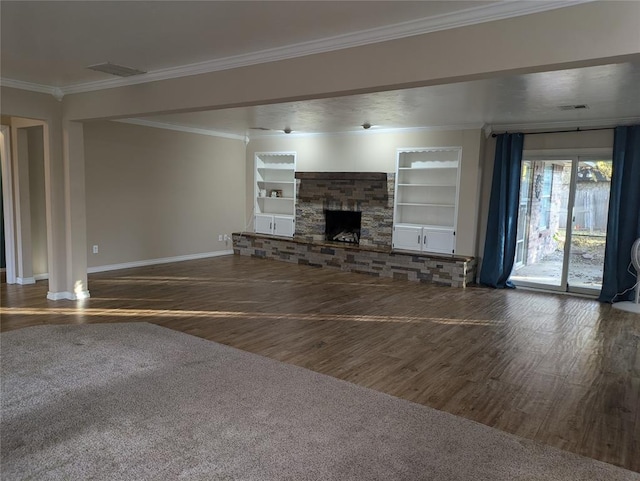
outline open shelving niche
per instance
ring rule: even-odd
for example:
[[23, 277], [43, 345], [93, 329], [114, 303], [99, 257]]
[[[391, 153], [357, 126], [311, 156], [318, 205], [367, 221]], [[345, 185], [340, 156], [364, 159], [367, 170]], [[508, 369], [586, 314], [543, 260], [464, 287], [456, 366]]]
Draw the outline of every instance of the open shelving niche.
[[[293, 237], [295, 230], [295, 200], [296, 194], [294, 174], [295, 176], [296, 152], [261, 152], [255, 154], [255, 202], [254, 231], [258, 233]], [[271, 197], [271, 191], [280, 191], [282, 195], [277, 197]]]
[[462, 149], [458, 147], [442, 147], [436, 148], [398, 149], [395, 193], [393, 245], [394, 249], [451, 254], [455, 254], [455, 235], [457, 220], [459, 180]]

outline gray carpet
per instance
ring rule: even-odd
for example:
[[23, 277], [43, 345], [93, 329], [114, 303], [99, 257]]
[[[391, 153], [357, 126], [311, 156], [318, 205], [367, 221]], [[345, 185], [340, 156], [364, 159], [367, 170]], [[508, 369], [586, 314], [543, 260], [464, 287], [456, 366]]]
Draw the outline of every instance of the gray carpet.
[[312, 372], [147, 323], [74, 326], [45, 326], [12, 331], [1, 335], [2, 384], [1, 479], [162, 480], [169, 479], [192, 480], [511, 480], [640, 480], [640, 475], [500, 432], [480, 424]]

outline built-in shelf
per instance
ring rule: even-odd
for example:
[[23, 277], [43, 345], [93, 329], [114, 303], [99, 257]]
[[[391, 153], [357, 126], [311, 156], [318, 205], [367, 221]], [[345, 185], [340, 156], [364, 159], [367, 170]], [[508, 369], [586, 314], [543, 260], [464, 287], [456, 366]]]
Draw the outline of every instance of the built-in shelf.
[[[254, 228], [257, 233], [293, 237], [295, 229], [295, 198], [296, 194], [294, 173], [296, 154], [292, 152], [267, 152], [255, 154], [255, 206]], [[273, 191], [278, 193], [277, 197], [270, 196]]]
[[399, 150], [397, 161], [397, 177], [396, 182], [393, 240], [393, 248], [413, 251], [445, 253], [451, 254], [455, 252], [455, 229], [457, 214], [457, 205], [461, 148], [428, 148]]
[[350, 180], [373, 181], [387, 181], [387, 173], [369, 172], [295, 172], [295, 178], [302, 180]]
[[398, 183], [397, 185], [400, 187], [427, 187], [448, 188], [453, 188], [457, 187], [456, 184], [432, 184], [426, 183], [422, 184], [414, 183]]
[[398, 202], [397, 205], [400, 206], [409, 206], [430, 207], [438, 207], [451, 208], [455, 208], [455, 204], [446, 204], [424, 203], [420, 203], [416, 202], [414, 203], [410, 203]]

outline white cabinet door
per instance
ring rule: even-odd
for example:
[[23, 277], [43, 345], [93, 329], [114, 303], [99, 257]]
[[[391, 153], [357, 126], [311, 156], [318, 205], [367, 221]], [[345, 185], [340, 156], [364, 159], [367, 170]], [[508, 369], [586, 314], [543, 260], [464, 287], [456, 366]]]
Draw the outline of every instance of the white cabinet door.
[[255, 220], [254, 225], [256, 233], [267, 234], [272, 234], [273, 216], [269, 215], [255, 215]]
[[294, 219], [291, 217], [278, 216], [274, 216], [274, 229], [273, 231], [274, 235], [290, 237], [294, 237]]
[[421, 251], [422, 237], [422, 228], [415, 226], [395, 226], [393, 233], [393, 248], [397, 249], [414, 250]]
[[422, 244], [423, 251], [427, 252], [451, 254], [454, 252], [455, 241], [454, 230], [423, 228], [423, 246]]

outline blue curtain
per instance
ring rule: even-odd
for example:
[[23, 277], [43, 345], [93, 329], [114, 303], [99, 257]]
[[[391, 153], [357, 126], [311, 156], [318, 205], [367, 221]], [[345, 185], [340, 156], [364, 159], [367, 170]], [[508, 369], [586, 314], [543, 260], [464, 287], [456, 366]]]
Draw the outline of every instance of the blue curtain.
[[615, 128], [612, 164], [612, 172], [603, 279], [603, 284], [599, 299], [603, 302], [612, 302], [630, 300], [632, 295], [631, 291], [624, 295], [618, 295], [635, 284], [636, 279], [628, 270], [630, 262], [630, 252], [632, 244], [640, 235], [640, 125], [620, 127]]
[[515, 287], [508, 279], [514, 264], [515, 256], [520, 184], [524, 135], [520, 133], [498, 135], [497, 139], [486, 237], [479, 282], [484, 285], [496, 288]]

